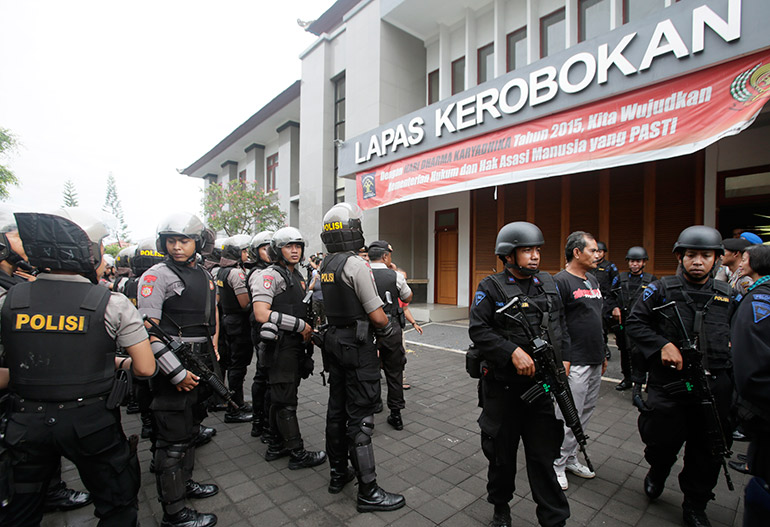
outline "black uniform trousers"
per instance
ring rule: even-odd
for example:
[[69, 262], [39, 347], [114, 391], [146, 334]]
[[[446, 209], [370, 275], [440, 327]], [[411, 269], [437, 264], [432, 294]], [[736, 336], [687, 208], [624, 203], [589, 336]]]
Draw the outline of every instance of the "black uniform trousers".
[[[300, 360], [304, 353], [302, 337], [296, 333], [281, 334], [268, 373], [268, 381], [270, 396], [270, 410], [269, 414], [271, 430], [278, 431], [277, 414], [282, 408], [293, 407], [295, 416], [298, 403], [298, 389], [301, 380], [299, 370]], [[284, 447], [290, 450], [298, 449], [303, 447], [302, 439], [297, 424], [297, 429], [291, 431], [291, 437], [283, 437]]]
[[493, 504], [508, 504], [513, 497], [517, 464], [517, 453], [519, 442], [523, 443], [528, 477], [533, 499], [537, 503], [536, 514], [541, 526], [562, 526], [570, 515], [568, 501], [557, 480], [552, 464], [559, 455], [564, 435], [563, 423], [555, 417], [553, 400], [549, 397], [541, 397], [530, 405], [521, 400], [521, 394], [532, 386], [531, 382], [507, 382], [485, 378], [481, 383], [481, 397], [484, 408], [480, 420], [482, 450], [489, 462], [487, 490], [489, 502]]
[[247, 370], [254, 354], [254, 350], [251, 338], [251, 329], [247, 313], [223, 314], [222, 328], [225, 333], [229, 355], [226, 365], [228, 386], [234, 393], [234, 400], [240, 406], [244, 405], [243, 385]]
[[9, 415], [6, 441], [16, 460], [12, 469], [15, 482], [15, 494], [5, 511], [4, 525], [18, 527], [39, 526], [43, 516], [43, 503], [49, 480], [57, 470], [62, 455], [76, 464], [82, 481], [93, 497], [96, 515], [100, 520], [98, 526], [136, 526], [138, 508], [137, 495], [140, 484], [140, 470], [135, 448], [131, 448], [121, 426], [119, 410], [106, 410], [103, 400], [88, 401], [84, 406], [59, 408], [59, 403], [23, 401], [16, 399]]
[[624, 322], [623, 326], [615, 331], [617, 346], [620, 352], [621, 360], [621, 371], [624, 379], [632, 380], [635, 383], [643, 384], [646, 380], [646, 375], [647, 369], [645, 357], [636, 347], [626, 331]]
[[[652, 477], [659, 481], [664, 480], [669, 474], [684, 444], [684, 467], [679, 475], [680, 487], [684, 495], [684, 505], [697, 510], [705, 510], [708, 501], [714, 498], [713, 489], [716, 485], [721, 471], [721, 459], [711, 454], [705, 420], [698, 402], [681, 395], [671, 396], [650, 377], [647, 404], [652, 409], [640, 413], [638, 424], [641, 437], [646, 446], [645, 458], [650, 465]], [[728, 447], [732, 444], [731, 428], [729, 418], [733, 389], [732, 370], [713, 370], [714, 376], [709, 382]]]
[[256, 366], [251, 388], [253, 411], [255, 417], [261, 413], [266, 416], [269, 415], [270, 401], [270, 395], [268, 387], [269, 370], [270, 364], [268, 364], [265, 350], [260, 350], [260, 339], [257, 325], [251, 324], [251, 337], [252, 343], [256, 351]]
[[385, 339], [378, 339], [377, 345], [383, 370], [385, 374], [387, 389], [387, 407], [391, 410], [400, 410], [405, 408], [404, 392], [403, 387], [403, 375], [406, 362], [406, 354], [403, 343], [403, 332], [397, 320], [392, 320], [393, 332], [391, 336]]
[[364, 418], [373, 416], [380, 394], [380, 366], [376, 347], [373, 340], [373, 333], [369, 332], [366, 341], [362, 343], [356, 340], [356, 326], [342, 328], [331, 326], [326, 334], [323, 355], [325, 370], [329, 372], [329, 400], [327, 410], [326, 435], [326, 449], [332, 469], [346, 470], [349, 445], [353, 444], [356, 437], [362, 430], [361, 424]]

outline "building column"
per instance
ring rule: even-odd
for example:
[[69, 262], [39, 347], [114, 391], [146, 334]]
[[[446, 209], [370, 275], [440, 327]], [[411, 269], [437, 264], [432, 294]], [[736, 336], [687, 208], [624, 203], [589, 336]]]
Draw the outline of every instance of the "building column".
[[[298, 202], [300, 193], [299, 182], [299, 146], [300, 124], [294, 121], [288, 121], [276, 129], [279, 138], [278, 157], [278, 169], [277, 180], [279, 199], [282, 210], [287, 211], [289, 225], [299, 226], [299, 206]], [[289, 206], [293, 197], [297, 202], [295, 206]]]
[[227, 160], [220, 165], [222, 170], [220, 179], [220, 183], [228, 183], [232, 181], [236, 181], [238, 178], [238, 162], [231, 160]]
[[703, 198], [703, 224], [712, 227], [716, 227], [717, 189], [718, 143], [711, 145], [705, 149], [705, 158], [703, 174], [704, 187]]
[[443, 24], [439, 24], [439, 100], [443, 100], [451, 95], [451, 57], [450, 53], [451, 39], [451, 35], [448, 27]]
[[478, 57], [476, 45], [476, 20], [474, 11], [470, 8], [466, 8], [465, 13], [465, 91], [477, 85], [478, 78], [477, 71], [477, 61]]
[[577, 0], [567, 0], [565, 8], [565, 20], [566, 38], [565, 40], [567, 48], [574, 46], [578, 43], [578, 37], [579, 33], [578, 24], [578, 11]]
[[265, 186], [264, 174], [265, 170], [265, 160], [264, 158], [265, 146], [257, 143], [253, 143], [244, 149], [247, 156], [246, 165], [247, 163], [247, 180], [250, 172], [253, 176], [253, 180], [259, 190], [264, 190]]
[[496, 78], [506, 73], [507, 68], [506, 59], [507, 48], [505, 25], [505, 6], [502, 0], [494, 0], [494, 13], [493, 17], [494, 37], [493, 43], [494, 47], [494, 77]]
[[531, 64], [536, 61], [540, 60], [540, 28], [537, 7], [537, 0], [527, 0], [527, 46], [528, 64]]

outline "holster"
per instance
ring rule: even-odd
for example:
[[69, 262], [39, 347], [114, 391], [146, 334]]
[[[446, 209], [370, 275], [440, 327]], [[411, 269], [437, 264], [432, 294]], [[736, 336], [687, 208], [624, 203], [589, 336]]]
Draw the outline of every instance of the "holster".
[[370, 324], [368, 320], [356, 320], [356, 334], [355, 338], [358, 343], [365, 343], [369, 337], [370, 328]]
[[481, 367], [482, 359], [480, 351], [476, 348], [474, 344], [471, 344], [466, 353], [466, 371], [471, 378], [478, 379], [482, 377]]
[[128, 396], [132, 391], [133, 377], [130, 371], [122, 368], [116, 370], [114, 375], [112, 387], [106, 401], [105, 405], [108, 410], [112, 410], [124, 404]]
[[271, 342], [261, 341], [257, 347], [257, 359], [258, 363], [261, 368], [270, 368], [274, 362], [276, 346], [276, 342]]

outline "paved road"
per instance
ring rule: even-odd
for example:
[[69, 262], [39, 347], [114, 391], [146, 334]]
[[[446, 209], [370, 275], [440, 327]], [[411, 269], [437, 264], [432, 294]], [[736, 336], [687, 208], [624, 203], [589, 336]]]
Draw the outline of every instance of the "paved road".
[[[407, 377], [413, 388], [406, 392], [405, 431], [397, 432], [385, 423], [386, 413], [377, 414], [374, 443], [380, 484], [388, 490], [406, 494], [407, 506], [399, 511], [359, 515], [355, 510], [355, 485], [350, 485], [338, 496], [327, 493], [328, 465], [297, 471], [288, 471], [286, 458], [269, 463], [262, 459], [266, 446], [249, 435], [250, 425], [223, 424], [221, 413], [212, 414], [206, 422], [220, 431], [212, 442], [198, 450], [195, 477], [202, 482], [216, 481], [223, 490], [216, 496], [193, 504], [203, 511], [218, 513], [220, 526], [371, 526], [396, 525], [414, 527], [439, 525], [464, 527], [485, 525], [491, 520], [492, 508], [485, 500], [486, 461], [481, 452], [478, 432], [475, 382], [465, 375], [463, 350], [468, 346], [467, 325], [460, 323], [428, 324], [422, 337], [411, 331], [406, 336], [409, 347]], [[568, 526], [664, 526], [681, 525], [681, 493], [675, 476], [670, 477], [663, 496], [651, 505], [642, 492], [642, 480], [648, 469], [636, 427], [637, 411], [629, 404], [629, 395], [614, 391], [614, 381], [604, 381], [595, 415], [588, 429], [590, 437], [588, 449], [598, 474], [594, 480], [583, 480], [570, 476], [569, 500], [572, 514]], [[300, 423], [307, 448], [323, 449], [327, 391], [317, 374], [300, 386]], [[742, 490], [748, 478], [733, 472], [737, 491], [729, 492], [721, 478], [708, 511], [714, 526], [741, 526]], [[158, 525], [162, 514], [156, 496], [154, 477], [147, 471], [150, 457], [148, 441], [140, 442], [140, 459], [143, 470], [140, 494], [140, 516], [142, 527]], [[515, 525], [536, 525], [535, 515], [520, 449], [516, 496], [511, 504]], [[77, 511], [47, 515], [43, 525], [47, 527], [96, 525], [91, 506]], [[65, 479], [76, 488], [83, 488], [73, 467], [65, 460]], [[128, 434], [139, 432], [138, 417], [126, 416], [123, 424]], [[617, 360], [612, 360], [607, 376], [617, 378]], [[738, 443], [734, 450], [745, 453], [745, 443]]]

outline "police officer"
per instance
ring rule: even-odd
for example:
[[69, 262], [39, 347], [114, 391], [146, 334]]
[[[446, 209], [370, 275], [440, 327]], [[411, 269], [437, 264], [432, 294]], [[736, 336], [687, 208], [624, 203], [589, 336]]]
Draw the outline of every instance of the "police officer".
[[606, 358], [610, 359], [610, 351], [607, 346], [608, 334], [611, 327], [620, 323], [620, 310], [612, 293], [612, 289], [617, 287], [619, 278], [617, 266], [612, 262], [605, 259], [606, 254], [608, 250], [606, 244], [601, 241], [597, 241], [598, 250], [596, 254], [597, 262], [596, 268], [588, 271], [597, 278], [604, 301], [603, 311], [602, 315]]
[[[28, 262], [18, 230], [12, 214], [3, 214], [0, 236], [0, 298], [14, 285], [26, 282], [25, 273], [18, 273], [21, 264], [29, 271], [33, 270]], [[76, 509], [90, 504], [92, 500], [89, 493], [68, 488], [61, 478], [61, 463], [59, 463], [50, 481], [46, 494], [44, 508], [46, 512], [58, 510], [66, 511]], [[5, 392], [0, 389], [0, 397]], [[0, 521], [3, 515], [0, 511]], [[2, 361], [0, 356], [0, 365]]]
[[268, 379], [271, 399], [269, 414], [270, 426], [276, 432], [265, 454], [265, 460], [270, 461], [289, 455], [289, 469], [294, 470], [316, 466], [324, 462], [327, 456], [323, 451], [307, 451], [304, 447], [297, 418], [298, 388], [302, 377], [306, 378], [312, 373], [313, 365], [307, 351], [312, 328], [310, 323], [307, 303], [303, 302], [306, 291], [306, 283], [296, 266], [303, 260], [305, 243], [301, 233], [294, 227], [285, 227], [275, 232], [270, 243], [271, 259], [276, 262], [260, 273], [258, 282], [253, 285], [253, 310], [256, 321], [261, 324], [271, 323], [278, 329], [277, 340], [272, 351], [272, 363], [269, 367]]
[[384, 309], [393, 327], [393, 335], [387, 338], [378, 339], [377, 344], [388, 388], [387, 405], [391, 412], [386, 421], [396, 430], [403, 430], [403, 423], [401, 412], [405, 407], [403, 384], [403, 375], [406, 362], [406, 354], [403, 341], [403, 328], [405, 324], [404, 311], [399, 306], [398, 299], [406, 303], [410, 303], [413, 295], [403, 276], [391, 268], [392, 260], [392, 248], [386, 240], [378, 240], [369, 245], [368, 252], [370, 264], [379, 295], [384, 303]]
[[746, 249], [742, 257], [741, 270], [754, 281], [741, 301], [732, 320], [731, 339], [734, 358], [734, 367], [739, 413], [744, 428], [751, 437], [748, 453], [748, 465], [753, 476], [745, 489], [744, 514], [744, 526], [752, 527], [765, 525], [770, 514], [770, 428], [770, 246], [756, 245]]
[[[262, 350], [262, 360], [260, 360], [260, 339], [259, 335], [262, 325], [257, 323], [252, 309], [249, 318], [251, 325], [251, 338], [253, 346], [257, 349], [257, 363], [252, 384], [252, 399], [253, 413], [251, 437], [262, 437], [262, 442], [266, 444], [270, 442], [269, 419], [265, 419], [269, 412], [270, 402], [268, 384], [268, 367], [264, 362], [264, 346]], [[269, 253], [270, 242], [274, 233], [273, 231], [267, 230], [259, 233], [252, 238], [248, 250], [250, 259], [254, 264], [247, 274], [247, 282], [249, 298], [249, 302], [253, 305], [252, 291], [258, 282], [261, 272], [271, 264]], [[268, 323], [271, 329], [270, 334], [277, 334], [277, 326]]]
[[629, 248], [625, 257], [629, 270], [619, 274], [618, 284], [613, 290], [617, 304], [621, 311], [621, 322], [620, 327], [616, 334], [616, 342], [621, 354], [621, 368], [624, 379], [616, 386], [616, 390], [623, 391], [634, 386], [633, 399], [634, 405], [641, 409], [643, 403], [641, 393], [642, 386], [646, 380], [646, 373], [644, 357], [636, 352], [634, 343], [627, 335], [626, 327], [631, 309], [652, 281], [658, 280], [654, 275], [644, 272], [644, 268], [649, 258], [646, 249], [640, 246], [634, 246]]
[[[219, 493], [215, 484], [200, 484], [192, 479], [195, 450], [194, 440], [200, 429], [200, 423], [206, 415], [205, 402], [211, 391], [206, 385], [198, 385], [199, 378], [180, 364], [179, 359], [150, 331], [153, 351], [163, 374], [152, 379], [153, 398], [151, 408], [153, 412], [155, 443], [154, 464], [158, 494], [164, 513], [162, 527], [201, 527], [215, 525], [217, 520], [215, 514], [203, 514], [185, 506], [185, 497], [196, 499], [209, 497]], [[155, 265], [143, 274], [140, 281], [138, 303], [140, 313], [154, 319], [166, 333], [192, 345], [192, 353], [198, 354], [211, 367], [213, 363], [212, 350], [218, 331], [218, 320], [216, 306], [216, 286], [211, 276], [197, 262], [197, 254], [203, 247], [204, 225], [195, 215], [181, 212], [172, 214], [159, 223], [157, 230], [156, 251], [167, 256], [163, 262]]]
[[[711, 227], [699, 225], [689, 227], [681, 232], [673, 247], [680, 264], [676, 275], [652, 282], [644, 291], [640, 301], [634, 305], [628, 323], [627, 330], [646, 360], [649, 372], [647, 410], [640, 413], [638, 424], [641, 437], [646, 445], [645, 453], [650, 469], [644, 481], [644, 491], [651, 500], [658, 498], [663, 491], [665, 482], [681, 448], [685, 446], [684, 467], [679, 476], [680, 487], [684, 495], [683, 518], [687, 526], [710, 526], [705, 510], [720, 473], [721, 459], [711, 454], [705, 418], [700, 410], [699, 400], [693, 400], [686, 390], [680, 393], [670, 387], [683, 382], [683, 359], [680, 349], [683, 344], [683, 338], [675, 325], [662, 315], [675, 318], [674, 313], [653, 309], [675, 301], [688, 334], [699, 346], [704, 355], [703, 364], [722, 425], [727, 426], [733, 387], [729, 328], [730, 316], [734, 302], [729, 284], [711, 279], [711, 272], [723, 248], [720, 233]], [[728, 447], [732, 439], [727, 436]]]
[[131, 358], [120, 360], [122, 368], [132, 368], [136, 375], [149, 376], [155, 372], [155, 364], [141, 319], [131, 304], [122, 296], [97, 285], [102, 266], [103, 240], [109, 230], [95, 217], [75, 207], [48, 214], [16, 213], [19, 232], [31, 264], [48, 271], [39, 275], [36, 281], [14, 285], [2, 299], [2, 340], [7, 365], [10, 371], [10, 397], [4, 441], [16, 460], [12, 469], [15, 493], [6, 509], [5, 524], [17, 526], [40, 525], [43, 512], [43, 500], [48, 482], [64, 455], [75, 464], [82, 480], [91, 493], [100, 525], [137, 525], [139, 470], [135, 447], [131, 447], [121, 428], [119, 408], [107, 408], [105, 402], [113, 384], [116, 346], [124, 347]]
[[494, 505], [493, 527], [511, 526], [509, 502], [513, 497], [517, 464], [517, 451], [519, 440], [523, 441], [528, 476], [539, 523], [545, 526], [563, 526], [570, 514], [567, 500], [556, 478], [552, 465], [559, 454], [564, 435], [562, 424], [555, 416], [553, 401], [545, 396], [528, 405], [520, 396], [533, 386], [534, 362], [528, 353], [529, 342], [524, 329], [495, 312], [515, 297], [520, 298], [532, 326], [545, 328], [546, 337], [552, 344], [559, 360], [568, 361], [569, 338], [566, 329], [563, 307], [553, 277], [540, 269], [540, 248], [544, 243], [542, 232], [537, 226], [527, 222], [514, 222], [504, 226], [498, 233], [495, 252], [505, 266], [503, 271], [484, 278], [478, 286], [470, 312], [469, 336], [485, 362], [487, 373], [481, 378], [480, 397], [482, 412], [478, 420], [481, 429], [482, 449], [489, 462], [488, 475], [488, 501]]
[[[361, 212], [358, 206], [342, 203], [331, 208], [324, 217], [321, 238], [329, 254], [324, 258], [321, 268], [321, 277], [328, 327], [325, 335], [324, 350], [324, 365], [329, 374], [330, 389], [326, 425], [326, 442], [331, 468], [330, 493], [339, 493], [353, 477], [358, 477], [357, 511], [364, 512], [396, 510], [406, 505], [403, 495], [386, 492], [377, 485], [372, 437], [374, 429], [374, 411], [380, 395], [380, 369], [374, 337], [387, 340], [394, 330], [384, 311], [369, 265], [355, 253], [365, 245], [361, 223]], [[349, 456], [355, 468], [355, 473], [347, 466]]]
[[251, 409], [245, 404], [243, 386], [246, 372], [253, 355], [253, 346], [251, 340], [251, 326], [249, 322], [250, 304], [243, 265], [249, 258], [248, 250], [252, 237], [245, 234], [238, 234], [226, 239], [223, 246], [220, 264], [215, 276], [219, 290], [220, 306], [222, 310], [222, 331], [226, 340], [229, 355], [226, 367], [229, 388], [233, 393], [233, 398], [240, 408], [236, 411], [228, 408], [224, 419], [226, 423], [243, 423], [252, 421]]

